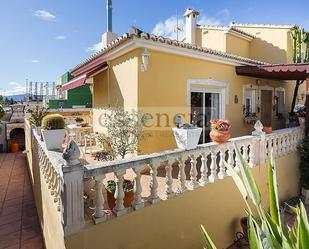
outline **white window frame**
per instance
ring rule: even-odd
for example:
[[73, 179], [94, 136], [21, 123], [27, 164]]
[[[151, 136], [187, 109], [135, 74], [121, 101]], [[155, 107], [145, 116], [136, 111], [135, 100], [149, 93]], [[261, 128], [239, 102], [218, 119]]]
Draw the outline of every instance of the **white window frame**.
[[258, 86], [253, 84], [248, 84], [243, 86], [243, 105], [246, 111], [247, 108], [246, 103], [247, 94], [246, 93], [247, 91], [251, 91], [251, 105], [252, 113], [257, 113], [257, 103], [258, 103], [257, 99], [258, 90]]
[[[284, 108], [285, 109], [286, 99], [286, 89], [282, 87], [277, 87], [279, 88], [275, 88], [275, 96], [278, 97], [279, 100], [279, 92], [283, 92], [283, 102]], [[283, 113], [280, 114], [284, 114], [285, 110], [284, 111], [283, 109]], [[276, 108], [278, 108], [277, 106]], [[277, 113], [277, 110], [276, 111]]]
[[229, 83], [217, 81], [210, 79], [189, 79], [187, 82], [187, 105], [191, 107], [191, 92], [215, 93], [219, 93], [219, 115], [220, 119], [225, 119], [225, 113], [226, 105], [229, 104]]

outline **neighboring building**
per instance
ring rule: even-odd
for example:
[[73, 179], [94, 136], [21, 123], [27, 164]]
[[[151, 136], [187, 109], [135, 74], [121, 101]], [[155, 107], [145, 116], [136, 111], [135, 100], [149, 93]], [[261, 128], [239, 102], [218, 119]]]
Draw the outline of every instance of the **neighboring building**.
[[[66, 87], [75, 87], [84, 84], [88, 78], [93, 82], [93, 123], [95, 131], [103, 131], [101, 119], [106, 108], [117, 106], [121, 106], [127, 109], [134, 109], [148, 114], [151, 119], [147, 129], [152, 135], [145, 143], [141, 143], [140, 149], [141, 153], [146, 153], [175, 148], [176, 144], [171, 129], [174, 125], [174, 119], [176, 115], [181, 115], [184, 123], [192, 122], [192, 113], [197, 112], [200, 118], [198, 123], [204, 130], [200, 142], [208, 142], [210, 129], [209, 120], [216, 118], [229, 119], [232, 125], [231, 132], [233, 137], [250, 134], [254, 126], [244, 123], [244, 116], [246, 112], [255, 113], [264, 125], [279, 129], [286, 126], [288, 114], [290, 110], [295, 82], [262, 79], [237, 75], [235, 67], [240, 66], [248, 66], [267, 65], [271, 63], [290, 63], [292, 59], [292, 42], [291, 33], [294, 26], [288, 25], [258, 25], [232, 24], [226, 27], [205, 27], [197, 24], [198, 11], [188, 9], [185, 14], [186, 22], [186, 43], [152, 35], [135, 28], [130, 29], [129, 32], [119, 37], [102, 50], [77, 66], [70, 73], [77, 79], [67, 83]], [[303, 94], [302, 89], [298, 94]]]
[[[52, 99], [48, 100], [48, 104], [47, 104], [50, 109], [60, 109], [81, 108], [91, 108], [92, 106], [92, 95], [90, 87], [90, 84], [85, 84], [76, 88], [65, 91], [61, 91], [61, 90], [58, 92], [57, 99]], [[68, 72], [61, 76], [61, 77], [59, 81], [58, 80], [58, 84], [57, 88], [60, 89], [62, 88], [60, 87], [73, 79], [73, 76]]]

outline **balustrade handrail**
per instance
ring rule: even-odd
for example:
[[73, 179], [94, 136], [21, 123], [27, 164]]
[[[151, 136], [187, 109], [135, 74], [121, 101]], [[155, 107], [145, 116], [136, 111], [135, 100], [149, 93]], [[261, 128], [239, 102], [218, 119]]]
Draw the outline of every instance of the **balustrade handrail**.
[[259, 138], [256, 136], [252, 136], [244, 136], [232, 138], [227, 142], [223, 144], [219, 144], [212, 142], [201, 144], [196, 147], [198, 148], [188, 150], [184, 149], [176, 149], [163, 151], [161, 152], [148, 154], [144, 155], [140, 155], [132, 158], [124, 159], [119, 159], [105, 162], [88, 164], [84, 166], [84, 174], [85, 178], [92, 177], [97, 175], [111, 173], [121, 169], [126, 170], [143, 164], [145, 165], [153, 163], [153, 161], [162, 161], [167, 160], [171, 158], [180, 157], [187, 155], [195, 154], [199, 154], [206, 149], [210, 150], [213, 149], [232, 147], [234, 143], [236, 144], [240, 143], [244, 141], [253, 140]]

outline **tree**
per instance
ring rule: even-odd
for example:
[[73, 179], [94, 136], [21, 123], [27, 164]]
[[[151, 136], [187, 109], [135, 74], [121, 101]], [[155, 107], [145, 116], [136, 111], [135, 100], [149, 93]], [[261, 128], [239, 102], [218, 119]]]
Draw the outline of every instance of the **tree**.
[[[294, 224], [288, 227], [281, 221], [279, 207], [279, 199], [278, 194], [275, 163], [272, 155], [269, 161], [268, 172], [269, 211], [263, 207], [260, 192], [254, 179], [250, 168], [245, 159], [241, 156], [240, 151], [236, 147], [236, 155], [240, 162], [239, 166], [241, 174], [241, 178], [229, 164], [224, 163], [228, 170], [239, 190], [243, 198], [246, 205], [246, 211], [248, 214], [248, 231], [250, 248], [255, 249], [270, 249], [274, 248], [283, 249], [305, 249], [309, 248], [309, 225], [305, 207], [301, 201], [297, 208], [291, 207], [289, 208], [295, 213], [296, 217]], [[216, 249], [215, 245], [206, 231], [203, 226], [201, 226], [207, 248], [208, 249]], [[251, 206], [248, 202], [249, 198], [257, 212], [257, 216], [255, 216]]]
[[147, 120], [146, 116], [139, 113], [133, 110], [131, 111], [126, 111], [122, 108], [115, 108], [108, 114], [106, 114], [106, 118], [104, 124], [105, 125], [112, 149], [114, 150], [115, 154], [121, 156], [121, 158], [125, 158], [126, 155], [130, 153], [135, 153], [138, 149], [138, 143], [147, 137], [147, 133], [143, 129], [145, 124]]
[[[304, 63], [309, 62], [309, 32], [307, 32], [302, 28], [295, 26], [291, 34], [292, 35], [293, 43], [293, 62], [296, 63]], [[296, 83], [295, 87], [294, 92], [291, 109], [291, 114], [295, 113], [294, 112], [295, 105], [299, 87], [304, 81], [302, 80], [297, 80]]]

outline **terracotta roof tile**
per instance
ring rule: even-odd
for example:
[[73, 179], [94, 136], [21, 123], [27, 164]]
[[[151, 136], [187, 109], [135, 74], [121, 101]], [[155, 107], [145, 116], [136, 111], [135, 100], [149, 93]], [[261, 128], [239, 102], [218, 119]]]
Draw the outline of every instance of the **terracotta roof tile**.
[[144, 32], [138, 29], [133, 27], [128, 32], [123, 35], [118, 37], [116, 40], [111, 43], [105, 48], [91, 56], [87, 59], [72, 69], [71, 72], [73, 72], [77, 70], [83, 66], [93, 61], [101, 56], [106, 54], [116, 47], [120, 46], [129, 40], [133, 39], [134, 36], [139, 39], [150, 40], [154, 42], [163, 43], [172, 46], [185, 48], [191, 50], [198, 51], [210, 55], [214, 55], [219, 57], [224, 58], [235, 60], [241, 63], [248, 63], [258, 65], [267, 65], [268, 63], [252, 59], [231, 54], [226, 53], [211, 49], [200, 47], [195, 46], [187, 43], [181, 42], [160, 36], [158, 36]]

